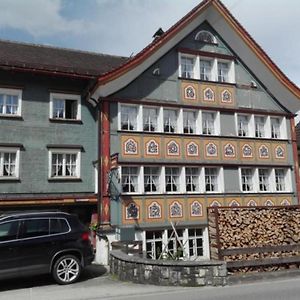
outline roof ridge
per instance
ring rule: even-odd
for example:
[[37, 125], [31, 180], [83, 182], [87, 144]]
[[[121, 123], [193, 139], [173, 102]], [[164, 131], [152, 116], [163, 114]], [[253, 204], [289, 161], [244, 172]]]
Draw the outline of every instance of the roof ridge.
[[117, 55], [102, 53], [93, 51], [76, 49], [72, 48], [62, 47], [51, 45], [42, 44], [38, 44], [21, 41], [16, 41], [4, 39], [0, 39], [0, 43], [2, 42], [6, 43], [17, 44], [21, 45], [34, 47], [39, 48], [51, 49], [79, 53], [94, 55], [99, 56], [106, 56], [120, 58], [128, 59], [129, 57]]

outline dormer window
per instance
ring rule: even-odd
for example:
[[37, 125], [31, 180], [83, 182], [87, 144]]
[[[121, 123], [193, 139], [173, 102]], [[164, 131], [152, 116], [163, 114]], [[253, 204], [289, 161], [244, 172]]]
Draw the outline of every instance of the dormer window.
[[200, 31], [196, 34], [195, 39], [196, 41], [200, 41], [201, 42], [214, 44], [216, 43], [216, 39], [215, 38], [210, 32], [206, 31]]

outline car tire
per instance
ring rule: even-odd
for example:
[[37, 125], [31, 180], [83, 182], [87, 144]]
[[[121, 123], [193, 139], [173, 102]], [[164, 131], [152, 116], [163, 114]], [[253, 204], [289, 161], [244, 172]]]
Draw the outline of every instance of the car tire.
[[66, 255], [57, 259], [54, 264], [52, 272], [52, 275], [54, 279], [57, 283], [62, 285], [69, 284], [70, 284], [76, 281], [79, 277], [81, 273], [82, 268], [80, 262], [78, 258], [72, 255]]

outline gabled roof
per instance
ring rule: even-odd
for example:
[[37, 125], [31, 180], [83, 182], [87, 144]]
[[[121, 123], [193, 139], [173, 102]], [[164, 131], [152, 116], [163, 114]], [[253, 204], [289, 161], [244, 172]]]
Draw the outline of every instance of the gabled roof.
[[8, 67], [23, 70], [56, 72], [56, 74], [75, 75], [80, 75], [88, 78], [91, 77], [96, 77], [113, 69], [125, 63], [129, 59], [125, 57], [101, 54], [97, 54], [92, 52], [81, 51], [47, 46], [0, 40], [0, 68], [7, 68]]
[[98, 82], [91, 91], [92, 98], [104, 97], [109, 95], [124, 87], [132, 81], [185, 37], [202, 23], [206, 20], [219, 33], [222, 38], [242, 60], [254, 72], [265, 87], [285, 106], [292, 112], [300, 109], [300, 91], [299, 87], [289, 80], [286, 76], [256, 42], [237, 20], [233, 16], [225, 6], [218, 0], [204, 0], [167, 31], [151, 43], [134, 57], [121, 66], [102, 75], [98, 78]]

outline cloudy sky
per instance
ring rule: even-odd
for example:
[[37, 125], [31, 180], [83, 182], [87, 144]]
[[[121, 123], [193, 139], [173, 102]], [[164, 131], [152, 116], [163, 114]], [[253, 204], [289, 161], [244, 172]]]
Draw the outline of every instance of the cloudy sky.
[[[201, 1], [199, 0], [25, 0], [0, 0], [0, 38], [42, 44], [128, 56], [139, 51], [149, 43], [154, 32], [161, 26], [165, 31]], [[300, 0], [223, 0], [223, 2], [232, 13], [292, 81], [300, 86], [300, 61], [297, 55], [300, 48], [300, 36], [298, 32], [300, 25]]]

